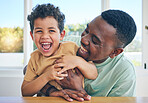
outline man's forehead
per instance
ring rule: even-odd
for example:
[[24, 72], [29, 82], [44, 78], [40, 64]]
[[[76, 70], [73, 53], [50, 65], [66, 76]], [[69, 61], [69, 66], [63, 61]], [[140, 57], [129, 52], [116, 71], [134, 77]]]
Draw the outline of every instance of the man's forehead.
[[101, 16], [97, 16], [97, 17], [93, 19], [89, 24], [88, 22], [88, 27], [90, 23], [90, 25], [95, 25], [98, 23], [100, 23], [98, 22], [102, 19], [103, 20]]

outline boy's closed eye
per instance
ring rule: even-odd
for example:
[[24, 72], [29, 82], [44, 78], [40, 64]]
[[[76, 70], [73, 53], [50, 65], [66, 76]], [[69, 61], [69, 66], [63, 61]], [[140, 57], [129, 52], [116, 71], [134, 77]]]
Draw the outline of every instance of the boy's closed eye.
[[40, 30], [36, 31], [36, 33], [43, 33], [41, 32], [43, 31]]
[[54, 30], [49, 30], [50, 33], [51, 31], [51, 33], [56, 31]]

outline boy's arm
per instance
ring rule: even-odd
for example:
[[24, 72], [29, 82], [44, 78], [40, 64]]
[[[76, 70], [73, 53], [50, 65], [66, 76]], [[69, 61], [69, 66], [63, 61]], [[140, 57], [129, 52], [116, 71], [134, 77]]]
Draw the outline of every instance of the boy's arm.
[[[52, 80], [61, 80], [65, 77], [69, 75], [65, 74], [58, 74], [57, 72], [62, 69], [55, 69], [53, 65], [49, 70], [45, 72], [41, 75], [35, 79], [31, 81], [28, 81], [24, 80], [22, 84], [21, 91], [22, 89], [22, 95], [25, 96], [32, 96], [42, 89], [47, 83], [48, 82]], [[29, 69], [28, 67], [27, 70]]]
[[67, 70], [72, 69], [76, 67], [79, 69], [84, 76], [85, 78], [90, 79], [96, 79], [98, 75], [96, 66], [92, 63], [94, 62], [88, 62], [86, 61], [82, 58], [78, 56], [63, 56], [62, 58], [56, 61], [55, 68], [62, 68], [60, 67], [64, 68], [60, 71], [59, 70], [59, 74], [60, 74]]
[[45, 85], [47, 85], [45, 84], [49, 81], [48, 80], [44, 75], [44, 74], [40, 76], [39, 77], [32, 81], [28, 81], [30, 82], [24, 80], [22, 84], [21, 91], [22, 89], [22, 96], [32, 96], [42, 89], [44, 86]]

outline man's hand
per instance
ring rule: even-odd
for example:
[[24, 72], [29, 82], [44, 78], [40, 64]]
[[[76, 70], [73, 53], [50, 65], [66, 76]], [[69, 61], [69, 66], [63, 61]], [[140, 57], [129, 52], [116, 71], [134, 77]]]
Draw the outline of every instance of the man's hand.
[[65, 89], [60, 91], [55, 91], [51, 92], [49, 96], [58, 97], [62, 97], [68, 101], [70, 102], [73, 101], [74, 98], [75, 100], [83, 102], [85, 100], [90, 100], [91, 99], [91, 95], [90, 97], [86, 92], [71, 90], [69, 89]]
[[56, 81], [65, 89], [69, 89], [81, 91], [85, 91], [83, 88], [84, 78], [80, 71], [76, 68], [75, 69], [75, 74], [72, 70], [68, 70], [68, 72], [67, 70], [68, 76], [63, 79], [64, 80]]

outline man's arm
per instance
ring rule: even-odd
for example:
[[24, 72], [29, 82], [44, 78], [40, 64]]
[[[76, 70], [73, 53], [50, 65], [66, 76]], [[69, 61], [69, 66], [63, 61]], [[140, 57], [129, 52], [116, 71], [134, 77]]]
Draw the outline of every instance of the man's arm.
[[85, 92], [79, 91], [67, 89], [60, 90], [60, 91], [55, 88], [56, 87], [49, 85], [51, 84], [47, 84], [41, 89], [40, 93], [41, 91], [42, 95], [46, 96], [55, 97], [62, 97], [66, 100], [70, 102], [74, 100], [72, 99], [78, 100], [76, 101], [81, 101], [81, 102], [85, 100], [89, 100], [92, 98]]
[[71, 88], [71, 91], [70, 89], [66, 89], [59, 91], [55, 88], [52, 86], [48, 84], [46, 84], [46, 86], [40, 91], [47, 96], [49, 96], [62, 97], [68, 101], [73, 101], [73, 99], [80, 101], [89, 100], [91, 99], [91, 96], [88, 95], [83, 88], [83, 84], [82, 83], [83, 77], [79, 70], [77, 69], [76, 68], [76, 73], [73, 73], [70, 69], [68, 72], [69, 77], [68, 75], [68, 77], [61, 81], [58, 81], [59, 84], [65, 88]]
[[85, 91], [83, 88], [84, 78], [80, 71], [76, 68], [75, 69], [75, 73], [71, 70], [69, 70], [67, 71], [68, 77], [64, 78], [63, 80], [57, 81], [64, 89], [69, 89], [81, 91]]

